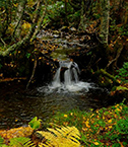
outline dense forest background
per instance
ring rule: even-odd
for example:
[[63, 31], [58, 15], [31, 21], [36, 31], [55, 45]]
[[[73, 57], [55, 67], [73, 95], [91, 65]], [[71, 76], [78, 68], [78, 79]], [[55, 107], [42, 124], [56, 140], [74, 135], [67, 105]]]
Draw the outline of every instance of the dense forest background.
[[[86, 74], [87, 71], [93, 75], [98, 74], [106, 75], [106, 78], [110, 78], [112, 83], [115, 80], [110, 74], [114, 75], [117, 74], [117, 70], [123, 66], [124, 62], [128, 62], [127, 61], [128, 32], [127, 27], [128, 29], [128, 2], [123, 0], [81, 0], [77, 0], [47, 1], [26, 0], [22, 1], [10, 0], [1, 0], [0, 3], [0, 47], [0, 68], [1, 72], [0, 75], [1, 79], [15, 77], [25, 77], [33, 79], [36, 69], [40, 64], [48, 69], [47, 72], [49, 72], [49, 66], [55, 66], [57, 59], [56, 59], [50, 55], [57, 49], [57, 45], [49, 41], [44, 43], [41, 39], [37, 38], [37, 36], [42, 30], [46, 30], [54, 37], [60, 36], [63, 37], [63, 36], [70, 40], [75, 35], [80, 44], [84, 44], [85, 45], [76, 50], [72, 53], [67, 52], [68, 56], [74, 60], [79, 64], [81, 69], [84, 69]], [[103, 77], [102, 78], [101, 82], [104, 82]]]
[[[24, 103], [24, 99], [27, 99], [26, 95], [31, 93], [34, 88], [47, 82], [48, 83], [52, 80], [55, 73], [59, 66], [59, 62], [69, 59], [77, 63], [81, 71], [80, 80], [86, 81], [90, 79], [99, 86], [107, 90], [107, 99], [108, 105], [100, 109], [92, 109], [87, 112], [79, 110], [74, 110], [63, 113], [59, 113], [52, 117], [46, 122], [42, 121], [36, 117], [29, 122], [29, 126], [11, 129], [0, 130], [0, 146], [5, 147], [13, 146], [17, 147], [22, 146], [58, 146], [60, 145], [68, 147], [78, 147], [82, 146], [89, 147], [106, 147], [127, 147], [128, 143], [128, 88], [128, 0], [0, 0], [0, 98], [3, 102], [12, 103], [13, 101], [11, 97], [20, 95], [23, 96], [14, 100], [14, 104], [20, 101]], [[5, 125], [8, 125], [8, 119], [4, 118], [4, 107], [2, 103], [0, 110], [0, 117], [5, 121]], [[97, 95], [91, 103], [95, 102], [97, 104], [99, 101], [105, 103], [106, 99], [105, 95], [100, 99]], [[15, 115], [15, 121], [10, 123], [14, 124], [19, 121]], [[31, 100], [31, 101], [35, 103], [34, 95]], [[79, 97], [84, 100], [86, 96]], [[22, 106], [17, 105], [22, 111]], [[46, 127], [49, 127], [48, 132], [46, 132]], [[56, 112], [51, 112], [53, 116]]]

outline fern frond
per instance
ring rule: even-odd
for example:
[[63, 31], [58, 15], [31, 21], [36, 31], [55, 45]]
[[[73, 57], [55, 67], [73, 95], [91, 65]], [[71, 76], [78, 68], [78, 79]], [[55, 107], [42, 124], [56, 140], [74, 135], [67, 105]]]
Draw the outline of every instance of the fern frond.
[[55, 135], [49, 132], [42, 131], [38, 131], [36, 132], [43, 136], [48, 140], [53, 140], [57, 138], [54, 136]]
[[55, 128], [57, 129], [48, 128], [48, 130], [49, 132], [42, 131], [38, 131], [36, 132], [43, 136], [48, 140], [50, 140], [45, 143], [46, 144], [42, 143], [38, 146], [40, 147], [78, 147], [80, 146], [80, 142], [77, 140], [80, 139], [80, 134], [77, 128], [73, 126], [74, 127], [70, 127], [66, 126], [68, 127]]
[[10, 139], [10, 147], [35, 147], [34, 143], [31, 142], [30, 138], [22, 137], [16, 137], [18, 138], [14, 138]]
[[4, 142], [4, 139], [0, 136], [0, 145], [1, 147]]
[[55, 134], [53, 135], [55, 136], [60, 136], [62, 131], [60, 131], [50, 128], [48, 128], [49, 131]]
[[50, 144], [51, 143], [43, 144], [45, 143], [41, 143], [40, 142], [39, 147], [56, 147]]

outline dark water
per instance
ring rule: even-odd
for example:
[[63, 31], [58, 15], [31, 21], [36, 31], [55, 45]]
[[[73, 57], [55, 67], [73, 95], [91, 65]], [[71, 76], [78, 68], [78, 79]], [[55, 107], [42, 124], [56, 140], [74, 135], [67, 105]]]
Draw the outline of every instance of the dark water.
[[49, 94], [43, 94], [36, 91], [36, 89], [31, 90], [25, 94], [12, 94], [12, 95], [5, 98], [0, 99], [0, 129], [5, 128], [17, 127], [19, 126], [26, 125], [32, 118], [36, 116], [44, 121], [45, 121], [51, 117], [57, 112], [59, 111], [64, 112], [77, 108], [81, 110], [88, 111], [92, 108], [95, 109], [103, 107], [108, 105], [108, 90], [97, 87], [94, 87], [96, 88], [90, 88], [88, 92], [78, 93], [61, 92], [61, 93], [54, 92]]

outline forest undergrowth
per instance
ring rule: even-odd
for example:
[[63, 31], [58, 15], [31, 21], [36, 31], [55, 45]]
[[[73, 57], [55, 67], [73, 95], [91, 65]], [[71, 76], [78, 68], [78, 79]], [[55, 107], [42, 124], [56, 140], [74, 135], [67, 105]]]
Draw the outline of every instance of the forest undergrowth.
[[[27, 127], [22, 127], [9, 130], [0, 131], [1, 140], [1, 147], [10, 146], [17, 147], [19, 147], [11, 142], [12, 138], [17, 138], [17, 142], [19, 141], [18, 138], [21, 137], [21, 143], [23, 137], [25, 138], [29, 138], [30, 144], [32, 144], [36, 146], [52, 146], [50, 147], [64, 146], [66, 147], [67, 140], [65, 139], [71, 139], [70, 141], [70, 145], [68, 146], [80, 147], [78, 146], [85, 147], [127, 147], [128, 143], [128, 106], [122, 102], [123, 103], [116, 104], [112, 106], [105, 108], [98, 109], [94, 111], [91, 109], [87, 112], [78, 110], [74, 110], [64, 113], [59, 112], [54, 116], [47, 122], [43, 122], [39, 119], [36, 117], [31, 121]], [[69, 138], [72, 128], [73, 127], [76, 129], [71, 136], [76, 138], [74, 141], [73, 138]], [[61, 143], [64, 138], [65, 142]], [[26, 147], [28, 145], [22, 144]], [[77, 133], [77, 138], [76, 135], [76, 131]], [[74, 142], [76, 143], [74, 146]]]

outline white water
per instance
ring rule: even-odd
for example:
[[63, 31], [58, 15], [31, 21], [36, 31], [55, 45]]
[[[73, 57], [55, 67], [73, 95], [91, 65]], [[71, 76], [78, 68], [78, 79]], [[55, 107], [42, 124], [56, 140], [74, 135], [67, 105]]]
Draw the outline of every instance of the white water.
[[[79, 81], [79, 76], [77, 75], [81, 73], [80, 72], [78, 65], [74, 62], [64, 61], [62, 62], [61, 60], [60, 65], [60, 66], [57, 70], [52, 82], [47, 86], [39, 87], [37, 90], [40, 92], [50, 93], [55, 91], [60, 93], [61, 92], [82, 92], [80, 91], [88, 92], [90, 87], [91, 88], [92, 88], [92, 84], [91, 83]], [[64, 81], [61, 80], [61, 69], [62, 69], [65, 68], [65, 70], [62, 76], [64, 77]]]
[[75, 82], [78, 83], [79, 82], [79, 78], [77, 72], [78, 71], [74, 68], [71, 70], [73, 70], [74, 78], [75, 78]]

